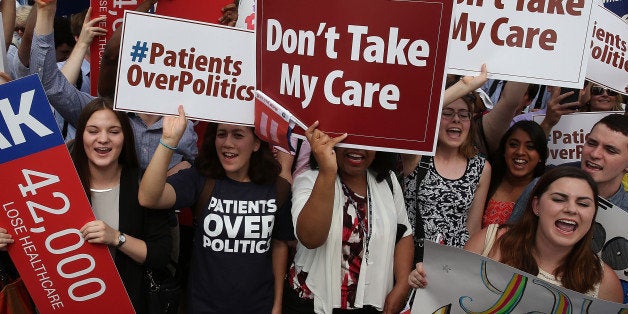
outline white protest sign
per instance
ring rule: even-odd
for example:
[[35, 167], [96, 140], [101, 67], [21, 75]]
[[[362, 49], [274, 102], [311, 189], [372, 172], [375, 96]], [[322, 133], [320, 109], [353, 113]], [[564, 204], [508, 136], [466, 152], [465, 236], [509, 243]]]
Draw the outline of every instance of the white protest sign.
[[624, 210], [609, 201], [599, 197], [599, 204], [594, 227], [593, 242], [592, 246], [594, 251], [598, 254], [605, 263], [615, 271], [621, 282], [624, 292], [624, 301], [628, 300], [628, 253], [628, 230], [626, 227], [628, 224], [628, 210]]
[[628, 37], [628, 22], [623, 20], [600, 4], [593, 5], [591, 16], [591, 23], [593, 26], [591, 30], [591, 49], [588, 63], [586, 76], [589, 80], [608, 87], [620, 93], [626, 94], [625, 88], [628, 84], [628, 56], [626, 56]]
[[601, 300], [551, 284], [532, 275], [473, 253], [456, 248], [425, 241], [425, 260], [423, 266], [427, 275], [428, 284], [426, 288], [417, 290], [412, 310], [412, 314], [455, 313], [625, 313], [626, 309], [620, 304]]
[[[561, 116], [560, 120], [552, 129], [549, 135], [548, 143], [549, 155], [546, 164], [551, 165], [558, 165], [569, 162], [580, 161], [582, 156], [582, 150], [587, 136], [590, 132], [594, 124], [607, 115], [615, 113], [621, 113], [623, 112], [606, 111], [604, 112], [587, 112], [570, 114]], [[534, 121], [540, 124], [546, 115], [537, 115], [533, 117]]]
[[496, 1], [470, 0], [456, 0], [454, 27], [448, 52], [448, 73], [468, 75], [476, 75], [484, 62], [488, 65], [491, 78], [565, 87], [580, 88], [584, 85], [586, 67], [589, 53], [590, 34], [587, 30], [593, 0], [544, 1], [528, 0]]
[[115, 102], [115, 108], [119, 110], [156, 114], [177, 114], [177, 108], [179, 104], [183, 105], [187, 116], [193, 119], [249, 125], [254, 124], [255, 61], [255, 36], [252, 31], [169, 17], [126, 11], [120, 54]]
[[239, 28], [242, 28], [251, 30], [255, 30], [256, 16], [256, 0], [240, 0], [238, 4], [238, 19], [235, 26]]

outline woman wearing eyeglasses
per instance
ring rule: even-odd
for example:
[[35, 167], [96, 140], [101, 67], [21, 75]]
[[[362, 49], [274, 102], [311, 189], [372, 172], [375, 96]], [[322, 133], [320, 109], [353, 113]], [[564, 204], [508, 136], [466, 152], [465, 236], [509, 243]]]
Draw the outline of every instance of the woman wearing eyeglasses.
[[[427, 162], [420, 162], [422, 157], [414, 155], [403, 156], [404, 170], [405, 202], [411, 225], [417, 226], [416, 219], [423, 219], [425, 239], [444, 244], [462, 248], [472, 234], [480, 230], [484, 205], [490, 181], [491, 167], [484, 157], [479, 156], [473, 144], [472, 136], [474, 129], [471, 119], [474, 101], [472, 93], [447, 103], [442, 110], [435, 156], [428, 158]], [[419, 234], [415, 239], [415, 250], [421, 251]], [[427, 168], [425, 175], [421, 175], [423, 167]]]

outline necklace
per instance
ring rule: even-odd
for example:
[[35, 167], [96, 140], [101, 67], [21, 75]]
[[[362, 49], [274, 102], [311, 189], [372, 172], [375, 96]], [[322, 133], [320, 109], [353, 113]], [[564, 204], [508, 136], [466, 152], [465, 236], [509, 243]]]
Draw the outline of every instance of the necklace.
[[[367, 212], [365, 216], [361, 215], [357, 202], [352, 196], [357, 194], [353, 192], [342, 182], [342, 188], [345, 195], [351, 204], [355, 209], [356, 214], [362, 231], [362, 237], [365, 238], [363, 248], [364, 254], [364, 258], [368, 263], [369, 251], [369, 245], [371, 237], [372, 231], [372, 204], [370, 190], [367, 183]], [[367, 221], [368, 225], [365, 224], [365, 220]]]

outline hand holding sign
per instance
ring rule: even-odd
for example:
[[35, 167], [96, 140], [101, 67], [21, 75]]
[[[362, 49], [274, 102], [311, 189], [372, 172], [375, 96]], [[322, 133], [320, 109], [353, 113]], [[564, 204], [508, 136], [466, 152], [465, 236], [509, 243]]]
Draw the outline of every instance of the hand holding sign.
[[93, 243], [104, 244], [110, 246], [115, 245], [118, 234], [118, 231], [112, 228], [104, 222], [100, 220], [95, 220], [85, 224], [80, 230], [80, 231], [83, 236], [89, 243]]
[[7, 245], [15, 242], [14, 241], [11, 235], [7, 233], [7, 230], [3, 228], [0, 227], [0, 250], [5, 251], [6, 251]]
[[307, 139], [311, 147], [311, 150], [319, 166], [320, 172], [335, 173], [337, 172], [337, 163], [334, 148], [336, 144], [344, 140], [348, 135], [345, 133], [337, 137], [332, 138], [323, 132], [317, 129], [320, 121], [316, 121], [309, 127], [305, 133]]

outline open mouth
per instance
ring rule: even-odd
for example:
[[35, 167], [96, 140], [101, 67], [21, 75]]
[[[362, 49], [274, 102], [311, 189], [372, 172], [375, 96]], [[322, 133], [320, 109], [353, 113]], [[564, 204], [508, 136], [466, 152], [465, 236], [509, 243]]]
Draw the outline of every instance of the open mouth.
[[594, 170], [602, 170], [603, 168], [603, 167], [597, 164], [590, 161], [586, 161], [585, 164], [586, 168]]
[[111, 148], [103, 147], [97, 147], [99, 148], [95, 148], [95, 151], [100, 154], [105, 154], [111, 151], [112, 150]]
[[577, 223], [571, 220], [562, 219], [555, 221], [555, 226], [561, 231], [564, 233], [571, 233], [575, 231], [577, 229], [578, 225]]
[[234, 153], [223, 152], [222, 155], [224, 158], [228, 160], [236, 158], [238, 155]]
[[528, 163], [528, 161], [524, 159], [519, 158], [515, 158], [511, 161], [513, 161], [513, 165], [516, 166], [514, 167], [520, 169], [525, 168]]
[[447, 134], [454, 137], [460, 137], [462, 132], [463, 131], [459, 128], [454, 127], [452, 128], [448, 128], [446, 131]]
[[358, 164], [362, 163], [365, 159], [366, 157], [363, 155], [356, 153], [348, 153], [344, 155], [350, 163], [353, 164]]

